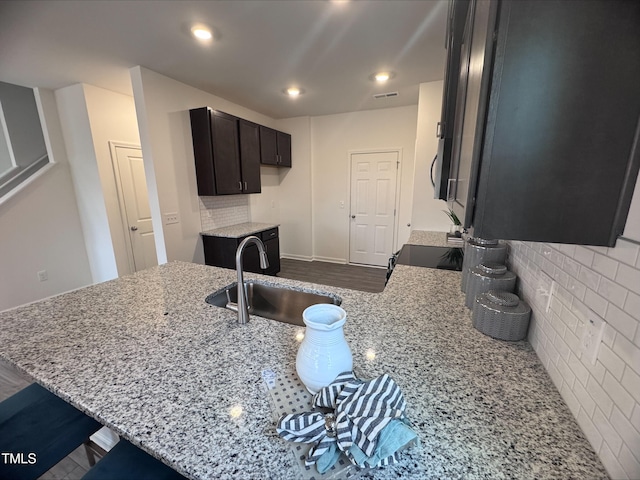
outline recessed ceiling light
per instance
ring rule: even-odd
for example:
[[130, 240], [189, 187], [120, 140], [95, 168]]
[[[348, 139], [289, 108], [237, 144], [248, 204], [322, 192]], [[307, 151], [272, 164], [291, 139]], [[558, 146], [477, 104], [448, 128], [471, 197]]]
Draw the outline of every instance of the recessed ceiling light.
[[191, 28], [191, 32], [193, 36], [200, 40], [211, 40], [213, 36], [211, 29], [203, 25], [195, 25]]
[[390, 77], [390, 74], [387, 72], [380, 72], [374, 75], [376, 76], [374, 77], [377, 82], [383, 82], [387, 81]]
[[297, 97], [305, 92], [304, 91], [304, 90], [298, 87], [290, 87], [283, 90], [284, 91], [282, 92], [291, 97]]

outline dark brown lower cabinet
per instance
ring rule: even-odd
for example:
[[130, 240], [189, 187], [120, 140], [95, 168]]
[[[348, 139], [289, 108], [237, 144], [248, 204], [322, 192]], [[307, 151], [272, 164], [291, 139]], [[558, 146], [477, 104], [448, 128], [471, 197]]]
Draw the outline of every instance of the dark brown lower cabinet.
[[[244, 271], [269, 275], [276, 275], [280, 270], [279, 236], [277, 227], [253, 234], [263, 241], [269, 262], [269, 267], [263, 270], [260, 266], [259, 253], [256, 244], [251, 244], [246, 247], [243, 254], [242, 261]], [[238, 238], [221, 237], [211, 236], [203, 236], [203, 242], [205, 258], [205, 264], [208, 265], [231, 269], [236, 269], [235, 256], [239, 244], [249, 235]]]

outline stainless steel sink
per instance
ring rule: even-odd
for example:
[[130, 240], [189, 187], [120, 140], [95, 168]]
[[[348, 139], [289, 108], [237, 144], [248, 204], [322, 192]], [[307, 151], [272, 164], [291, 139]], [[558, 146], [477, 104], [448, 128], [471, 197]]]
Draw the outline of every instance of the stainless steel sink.
[[[283, 286], [270, 285], [256, 282], [245, 282], [249, 309], [249, 313], [282, 322], [301, 326], [305, 326], [302, 319], [302, 312], [310, 305], [321, 303], [340, 305], [342, 301], [340, 297], [327, 293], [323, 294], [302, 291]], [[223, 289], [208, 296], [205, 301], [212, 305], [237, 311], [237, 284], [233, 283]]]

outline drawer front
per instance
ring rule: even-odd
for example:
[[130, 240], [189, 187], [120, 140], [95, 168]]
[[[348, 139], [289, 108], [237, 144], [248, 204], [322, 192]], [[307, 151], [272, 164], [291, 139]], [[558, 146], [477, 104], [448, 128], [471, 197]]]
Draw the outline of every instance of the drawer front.
[[261, 232], [261, 238], [263, 241], [267, 241], [274, 238], [278, 238], [279, 234], [278, 233], [278, 227], [277, 227]]

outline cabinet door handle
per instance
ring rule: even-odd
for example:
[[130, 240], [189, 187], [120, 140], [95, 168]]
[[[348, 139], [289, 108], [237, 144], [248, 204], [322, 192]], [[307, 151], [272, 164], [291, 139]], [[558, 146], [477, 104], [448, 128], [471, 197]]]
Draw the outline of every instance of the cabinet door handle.
[[433, 176], [434, 172], [434, 168], [436, 161], [438, 157], [437, 154], [436, 154], [431, 164], [430, 173], [430, 179], [433, 187], [435, 188], [435, 181]]
[[442, 131], [442, 124], [441, 122], [437, 122], [436, 131], [436, 137], [439, 138], [441, 137]]
[[248, 185], [246, 181], [244, 183], [244, 190], [248, 190]]
[[242, 182], [239, 181], [238, 183], [239, 185], [239, 190], [243, 191], [241, 190], [243, 190], [242, 186]]

